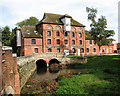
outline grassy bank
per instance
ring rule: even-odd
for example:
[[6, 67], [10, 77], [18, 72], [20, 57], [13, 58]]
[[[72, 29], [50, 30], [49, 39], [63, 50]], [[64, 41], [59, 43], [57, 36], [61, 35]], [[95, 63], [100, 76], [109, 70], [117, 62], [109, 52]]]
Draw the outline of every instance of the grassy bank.
[[104, 95], [119, 94], [120, 96], [120, 56], [95, 56], [91, 57], [88, 57], [88, 63], [86, 64], [77, 64], [73, 67], [76, 68], [83, 68], [88, 69], [85, 72], [79, 75], [73, 75], [72, 78], [63, 78], [59, 81], [57, 82], [61, 85], [60, 86], [55, 92], [55, 94], [89, 94], [93, 96], [93, 95], [104, 94]]
[[[28, 81], [21, 92], [21, 94], [34, 94], [34, 95], [38, 94], [42, 94], [56, 95], [62, 95], [60, 94], [67, 95], [65, 94], [72, 96], [74, 94], [80, 94], [78, 95], [85, 94], [91, 96], [95, 96], [101, 94], [104, 96], [105, 95], [112, 96], [115, 94], [119, 94], [120, 96], [120, 55], [118, 56], [100, 56], [86, 57], [88, 58], [88, 62], [85, 64], [79, 64], [77, 63], [69, 66], [69, 65], [66, 67], [71, 68], [76, 68], [80, 70], [85, 69], [83, 70], [86, 70], [81, 73], [77, 73], [71, 72], [73, 73], [60, 74], [58, 78], [54, 80], [51, 81], [49, 80], [40, 81], [33, 78], [29, 79]], [[78, 56], [77, 58], [79, 58]], [[70, 95], [71, 93], [72, 95]]]

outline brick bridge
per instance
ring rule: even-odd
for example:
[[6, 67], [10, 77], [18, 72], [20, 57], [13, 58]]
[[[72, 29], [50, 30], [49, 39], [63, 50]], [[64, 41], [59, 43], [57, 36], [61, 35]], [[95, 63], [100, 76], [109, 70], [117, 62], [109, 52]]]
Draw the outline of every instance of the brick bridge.
[[48, 67], [52, 64], [57, 63], [61, 65], [63, 64], [74, 63], [86, 63], [87, 61], [87, 59], [71, 58], [65, 57], [67, 56], [63, 53], [35, 53], [31, 56], [22, 56], [17, 58], [17, 63], [20, 67], [19, 66], [20, 81], [20, 88], [22, 88], [27, 81], [28, 79], [37, 68], [40, 67], [46, 66]]
[[40, 53], [38, 54], [34, 54], [36, 64], [38, 64], [42, 63], [43, 65], [43, 63], [47, 65], [47, 67], [54, 63], [62, 64], [66, 63], [64, 62], [68, 60], [65, 59], [67, 59], [65, 54], [63, 53]]

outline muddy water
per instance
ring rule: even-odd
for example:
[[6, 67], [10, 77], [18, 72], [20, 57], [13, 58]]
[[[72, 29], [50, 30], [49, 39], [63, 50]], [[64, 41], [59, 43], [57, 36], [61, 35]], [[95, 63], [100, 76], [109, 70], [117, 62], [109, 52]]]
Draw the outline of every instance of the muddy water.
[[73, 72], [80, 73], [84, 71], [84, 69], [62, 69], [56, 70], [52, 70], [48, 68], [41, 68], [37, 69], [37, 71], [35, 71], [31, 78], [31, 79], [35, 79], [40, 81], [47, 80], [51, 80], [56, 79], [59, 75], [60, 74], [69, 73]]
[[[60, 74], [64, 74], [73, 72], [77, 73], [81, 74], [80, 73], [85, 71], [85, 69], [55, 69], [57, 68], [53, 69], [52, 69], [41, 67], [42, 68], [37, 68], [37, 69], [33, 74], [26, 84], [24, 88], [21, 90], [21, 94], [39, 94], [39, 91], [41, 95], [42, 94], [48, 92], [48, 91], [53, 92], [52, 90], [54, 89], [49, 89], [49, 88], [50, 85], [47, 85], [46, 87], [46, 80], [50, 80], [52, 82], [52, 83], [49, 83], [54, 85], [52, 85], [52, 87], [50, 87], [51, 88], [55, 88], [54, 90], [58, 89], [57, 88], [55, 84], [59, 84], [57, 82], [54, 84], [53, 83], [52, 81], [51, 80], [55, 80]], [[44, 81], [42, 84], [41, 81]], [[42, 87], [42, 92], [41, 90]]]

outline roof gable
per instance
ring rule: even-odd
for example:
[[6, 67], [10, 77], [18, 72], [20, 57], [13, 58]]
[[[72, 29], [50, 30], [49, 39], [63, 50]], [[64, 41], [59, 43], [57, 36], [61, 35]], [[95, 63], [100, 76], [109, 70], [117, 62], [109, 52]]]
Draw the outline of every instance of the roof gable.
[[79, 26], [84, 27], [86, 26], [82, 24], [73, 19], [72, 17], [66, 14], [64, 15], [56, 14], [48, 13], [44, 13], [43, 19], [38, 23], [40, 24], [41, 23], [45, 23], [58, 24], [62, 24], [63, 26], [63, 22], [61, 21], [61, 17], [62, 18], [66, 17], [71, 18], [71, 25], [74, 26]]
[[26, 26], [23, 26], [21, 29], [21, 30], [23, 37], [28, 37], [26, 38], [30, 37], [28, 38], [35, 37], [43, 37], [38, 33], [40, 32], [36, 31], [35, 26], [31, 26], [30, 25]]

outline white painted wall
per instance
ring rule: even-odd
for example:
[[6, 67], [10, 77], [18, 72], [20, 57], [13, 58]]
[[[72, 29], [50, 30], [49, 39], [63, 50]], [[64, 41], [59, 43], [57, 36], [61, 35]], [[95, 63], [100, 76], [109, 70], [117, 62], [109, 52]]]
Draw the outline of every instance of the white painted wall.
[[120, 43], [120, 0], [118, 3], [118, 43]]
[[17, 30], [17, 46], [21, 46], [21, 34], [20, 30]]
[[71, 29], [71, 18], [66, 17], [62, 19], [62, 21], [64, 24], [64, 31], [70, 31]]

